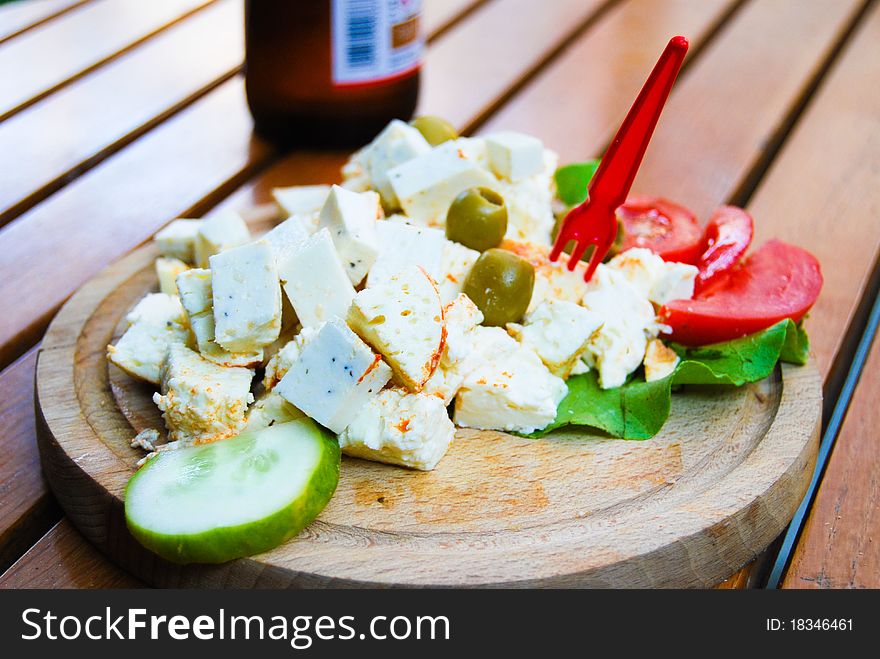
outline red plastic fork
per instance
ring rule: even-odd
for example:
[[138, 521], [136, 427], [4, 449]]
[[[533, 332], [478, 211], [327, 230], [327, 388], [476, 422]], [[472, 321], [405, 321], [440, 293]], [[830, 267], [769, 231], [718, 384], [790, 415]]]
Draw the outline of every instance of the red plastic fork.
[[680, 69], [688, 47], [687, 39], [679, 35], [670, 40], [606, 152], [590, 185], [588, 199], [568, 213], [550, 254], [550, 261], [556, 261], [569, 242], [575, 241], [567, 266], [569, 270], [573, 270], [590, 245], [595, 246], [584, 280], [589, 280], [610, 249], [617, 232], [616, 209], [625, 202], [659, 117]]

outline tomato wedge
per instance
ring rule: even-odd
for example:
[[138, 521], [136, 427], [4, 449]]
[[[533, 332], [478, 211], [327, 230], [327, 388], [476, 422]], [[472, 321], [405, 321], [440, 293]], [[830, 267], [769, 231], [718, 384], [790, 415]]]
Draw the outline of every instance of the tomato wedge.
[[703, 233], [702, 253], [696, 264], [699, 270], [695, 283], [695, 293], [703, 290], [737, 265], [751, 243], [754, 231], [754, 223], [752, 217], [743, 209], [731, 206], [722, 206], [714, 212]]
[[662, 321], [671, 327], [671, 339], [684, 345], [699, 346], [734, 339], [763, 330], [784, 319], [800, 320], [815, 303], [823, 283], [820, 265], [813, 255], [803, 249], [773, 239], [754, 252], [738, 267], [709, 287], [698, 293], [694, 300], [674, 300], [662, 307], [659, 314]]
[[695, 216], [690, 210], [662, 198], [647, 196], [630, 196], [625, 203], [617, 209], [617, 214], [623, 224], [624, 236], [620, 252], [637, 246], [649, 249], [668, 261], [695, 264], [702, 253], [702, 244], [703, 232]]

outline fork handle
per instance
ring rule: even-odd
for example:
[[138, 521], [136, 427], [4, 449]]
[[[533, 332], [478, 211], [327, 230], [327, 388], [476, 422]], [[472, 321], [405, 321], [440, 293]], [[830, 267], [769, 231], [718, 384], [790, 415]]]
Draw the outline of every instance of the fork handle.
[[625, 202], [661, 112], [680, 69], [688, 48], [688, 40], [682, 36], [676, 36], [670, 40], [606, 152], [589, 188], [589, 199], [592, 204], [600, 204], [612, 212]]

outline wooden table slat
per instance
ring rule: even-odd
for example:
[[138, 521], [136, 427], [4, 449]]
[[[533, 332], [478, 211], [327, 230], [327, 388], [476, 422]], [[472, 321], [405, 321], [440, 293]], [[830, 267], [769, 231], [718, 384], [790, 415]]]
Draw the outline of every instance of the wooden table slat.
[[0, 589], [11, 588], [143, 588], [144, 584], [109, 561], [75, 529], [69, 521], [64, 519], [53, 527], [32, 550], [33, 560], [20, 561], [0, 576]]
[[28, 31], [17, 38], [0, 45], [0, 71], [5, 72], [0, 78], [0, 121], [30, 104], [146, 39], [183, 17], [208, 4], [214, 0], [161, 0], [150, 2], [138, 0], [114, 0], [110, 2], [96, 2]]
[[42, 536], [57, 519], [61, 512], [50, 496], [40, 466], [40, 460], [35, 441], [34, 413], [26, 410], [33, 407], [34, 371], [36, 360], [36, 350], [32, 350], [3, 372], [2, 397], [0, 401], [0, 426], [3, 430], [0, 454], [0, 542], [0, 573], [9, 566], [17, 557]]
[[572, 36], [603, 7], [605, 0], [555, 0], [549, 3], [530, 0], [505, 0], [492, 2], [478, 8], [452, 34], [443, 36], [432, 45], [432, 51], [424, 66], [424, 77], [429, 83], [422, 89], [417, 113], [440, 115], [463, 129], [478, 121], [519, 84], [529, 77], [531, 70], [542, 66], [554, 50]]
[[115, 59], [98, 70], [55, 93], [48, 102], [38, 103], [0, 124], [0, 157], [5, 163], [0, 181], [0, 225], [5, 223], [127, 143], [197, 98], [207, 90], [239, 69], [243, 59], [242, 0], [222, 0], [164, 31], [143, 45]]

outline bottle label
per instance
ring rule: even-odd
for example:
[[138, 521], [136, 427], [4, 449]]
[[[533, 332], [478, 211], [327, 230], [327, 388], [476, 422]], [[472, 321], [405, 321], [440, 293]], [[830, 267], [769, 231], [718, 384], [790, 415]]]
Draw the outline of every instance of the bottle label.
[[386, 81], [413, 72], [421, 63], [424, 41], [419, 24], [422, 4], [422, 0], [332, 0], [332, 72], [334, 84], [338, 86], [362, 85]]

